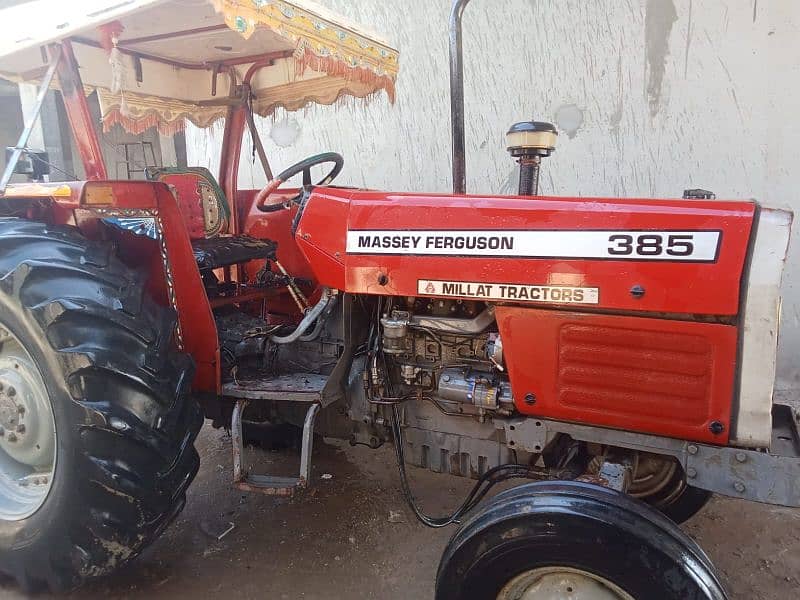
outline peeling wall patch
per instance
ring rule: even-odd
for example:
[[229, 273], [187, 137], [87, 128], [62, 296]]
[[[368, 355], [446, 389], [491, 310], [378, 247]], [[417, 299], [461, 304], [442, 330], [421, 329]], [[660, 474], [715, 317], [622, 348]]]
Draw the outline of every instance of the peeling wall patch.
[[555, 113], [555, 121], [559, 131], [566, 133], [570, 139], [574, 138], [578, 131], [582, 127], [584, 120], [584, 113], [576, 104], [566, 104], [559, 107]]
[[652, 116], [656, 115], [660, 107], [663, 83], [666, 67], [666, 60], [669, 53], [669, 38], [674, 24], [678, 18], [676, 9], [673, 0], [648, 0], [646, 8], [645, 21], [645, 33], [647, 68], [647, 79], [646, 90], [650, 106], [650, 112]]
[[273, 124], [269, 134], [272, 140], [280, 147], [287, 147], [293, 145], [299, 136], [302, 128], [294, 117], [287, 117], [279, 121], [277, 121]]

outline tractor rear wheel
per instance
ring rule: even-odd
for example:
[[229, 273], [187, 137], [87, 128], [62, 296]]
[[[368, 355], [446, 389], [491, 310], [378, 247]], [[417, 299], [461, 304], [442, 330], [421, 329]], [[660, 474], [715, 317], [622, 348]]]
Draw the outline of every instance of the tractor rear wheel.
[[575, 482], [540, 482], [520, 486], [499, 494], [461, 527], [450, 541], [442, 557], [437, 575], [436, 600], [496, 599], [501, 600], [529, 600], [559, 598], [586, 598], [630, 600], [724, 600], [726, 596], [710, 562], [701, 549], [672, 522], [654, 509], [621, 493], [595, 485]]
[[88, 241], [75, 229], [15, 219], [0, 219], [0, 460], [0, 570], [29, 591], [47, 587], [55, 592], [73, 589], [87, 579], [108, 574], [132, 558], [160, 534], [184, 506], [186, 489], [198, 470], [199, 460], [193, 444], [203, 420], [198, 407], [188, 394], [193, 372], [191, 358], [173, 349], [174, 311], [161, 307], [144, 293], [144, 275], [127, 267], [115, 256], [112, 244]]

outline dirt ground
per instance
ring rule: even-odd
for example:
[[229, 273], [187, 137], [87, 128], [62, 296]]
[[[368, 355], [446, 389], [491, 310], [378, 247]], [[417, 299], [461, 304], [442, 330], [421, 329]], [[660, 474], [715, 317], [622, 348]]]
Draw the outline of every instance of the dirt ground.
[[[454, 528], [432, 530], [416, 522], [400, 496], [393, 452], [387, 447], [375, 451], [331, 443], [317, 444], [313, 468], [314, 489], [292, 500], [240, 493], [230, 486], [230, 439], [225, 433], [205, 427], [197, 441], [202, 459], [201, 471], [190, 490], [186, 509], [160, 540], [113, 578], [93, 584], [70, 597], [91, 600], [124, 598], [173, 599], [211, 597], [290, 599], [366, 598], [388, 600], [432, 598], [439, 556]], [[713, 559], [732, 598], [744, 600], [788, 599], [800, 596], [800, 511], [716, 498], [685, 527]], [[429, 513], [443, 513], [458, 503], [470, 486], [470, 481], [411, 468], [412, 485]], [[284, 452], [247, 451], [261, 465], [287, 474], [294, 457]], [[1, 598], [22, 598], [14, 588], [0, 587]], [[389, 522], [389, 511], [400, 511], [402, 522]], [[219, 541], [214, 537], [231, 526], [235, 527]]]

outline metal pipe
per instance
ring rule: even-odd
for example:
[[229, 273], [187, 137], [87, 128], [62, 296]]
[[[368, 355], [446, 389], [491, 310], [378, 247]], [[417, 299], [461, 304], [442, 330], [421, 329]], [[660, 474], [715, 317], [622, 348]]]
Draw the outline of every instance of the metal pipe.
[[409, 326], [431, 330], [439, 333], [468, 335], [481, 333], [495, 321], [495, 312], [493, 306], [488, 306], [485, 310], [472, 319], [468, 319], [451, 317], [441, 317], [421, 315], [412, 316], [409, 322]]
[[233, 409], [231, 419], [232, 450], [233, 456], [233, 469], [234, 473], [233, 478], [234, 484], [247, 481], [247, 472], [244, 463], [244, 448], [242, 424], [242, 415], [249, 401], [245, 399], [241, 399], [236, 402]]
[[470, 0], [454, 0], [451, 9], [449, 24], [450, 93], [451, 99], [452, 155], [452, 168], [453, 194], [466, 194], [465, 128], [462, 35], [462, 27], [461, 22], [464, 9]]
[[52, 50], [50, 54], [50, 63], [41, 84], [31, 113], [26, 120], [25, 125], [12, 154], [0, 179], [0, 193], [4, 193], [7, 186], [13, 174], [17, 164], [26, 146], [32, 132], [35, 123], [40, 114], [45, 98], [55, 74], [62, 55], [62, 51], [60, 46], [51, 46]]
[[299, 479], [297, 486], [301, 487], [305, 487], [310, 480], [311, 457], [313, 449], [313, 436], [314, 424], [317, 414], [320, 409], [320, 404], [314, 403], [309, 407], [304, 422], [302, 437], [301, 456]]
[[249, 83], [242, 84], [243, 92], [246, 96], [245, 106], [246, 108], [246, 120], [250, 132], [252, 144], [258, 156], [265, 174], [267, 181], [271, 181], [274, 177], [254, 119], [252, 102], [253, 98], [252, 91]]
[[278, 336], [274, 335], [270, 337], [270, 341], [277, 344], [285, 344], [293, 342], [299, 339], [309, 328], [317, 318], [321, 318], [322, 313], [332, 298], [331, 290], [324, 288], [320, 299], [318, 303], [306, 313], [304, 317], [293, 332], [285, 336]]
[[538, 196], [540, 167], [540, 156], [534, 156], [532, 157], [523, 157], [519, 159], [520, 169], [520, 174], [518, 190], [518, 194], [522, 196]]

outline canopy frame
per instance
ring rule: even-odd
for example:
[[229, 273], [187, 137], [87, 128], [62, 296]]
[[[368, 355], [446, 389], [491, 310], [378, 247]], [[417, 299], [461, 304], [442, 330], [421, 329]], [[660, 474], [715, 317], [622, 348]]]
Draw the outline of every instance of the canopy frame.
[[0, 180], [0, 194], [4, 193], [7, 186], [26, 147], [34, 126], [40, 115], [48, 89], [55, 75], [62, 58], [62, 52], [59, 46], [54, 51], [50, 52], [48, 68], [42, 82], [30, 114], [25, 121], [25, 125], [16, 144], [10, 157]]

